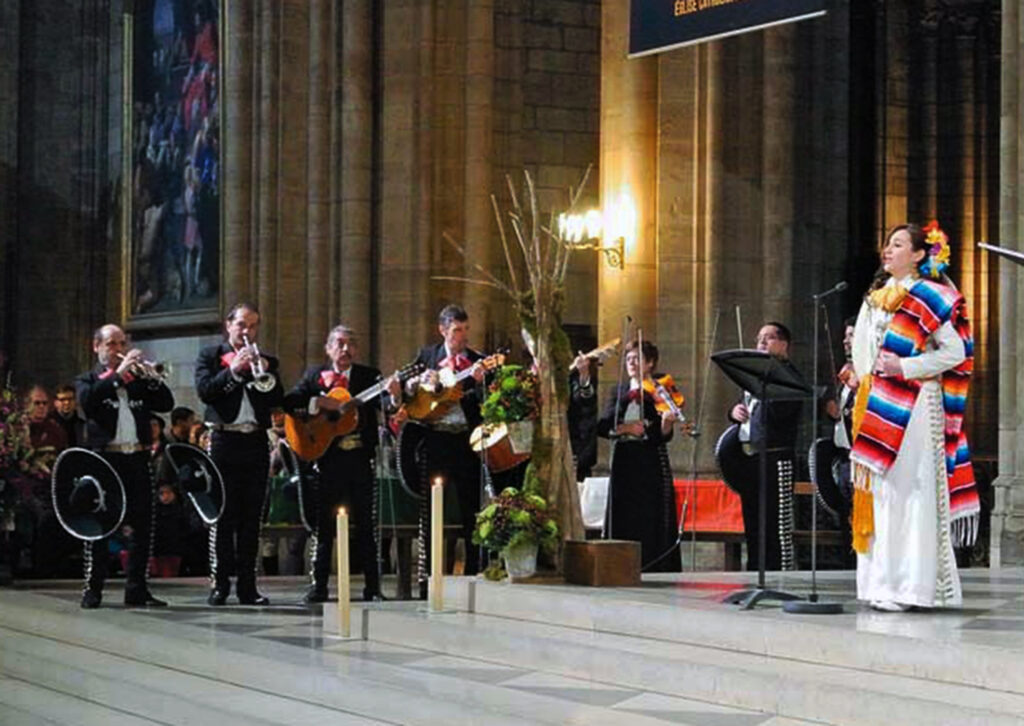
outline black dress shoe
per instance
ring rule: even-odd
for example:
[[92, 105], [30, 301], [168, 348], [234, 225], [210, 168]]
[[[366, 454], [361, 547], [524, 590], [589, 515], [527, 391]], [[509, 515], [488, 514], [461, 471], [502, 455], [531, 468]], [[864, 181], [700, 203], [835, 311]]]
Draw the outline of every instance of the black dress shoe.
[[126, 607], [166, 607], [168, 603], [153, 596], [147, 589], [139, 593], [125, 594], [124, 603]]
[[226, 603], [228, 595], [228, 590], [224, 589], [215, 588], [211, 590], [207, 599], [207, 603], [212, 606], [224, 606]]
[[94, 609], [99, 608], [102, 598], [102, 592], [89, 588], [84, 591], [82, 597], [80, 605], [82, 609]]
[[256, 593], [238, 596], [238, 600], [240, 604], [245, 605], [266, 606], [270, 604], [269, 598], [257, 592]]
[[308, 604], [324, 603], [328, 601], [329, 597], [328, 593], [326, 589], [320, 589], [312, 586], [305, 594], [303, 598], [303, 603]]

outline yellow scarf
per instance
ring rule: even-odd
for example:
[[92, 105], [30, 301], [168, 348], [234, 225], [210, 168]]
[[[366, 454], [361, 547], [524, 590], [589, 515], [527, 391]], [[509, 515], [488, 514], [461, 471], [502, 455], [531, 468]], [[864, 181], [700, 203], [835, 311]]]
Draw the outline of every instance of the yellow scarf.
[[887, 285], [872, 292], [868, 296], [868, 304], [873, 307], [878, 308], [890, 313], [894, 313], [899, 309], [910, 290], [903, 285], [898, 283], [893, 285]]
[[[862, 554], [866, 553], [874, 532], [873, 509], [873, 496], [870, 486], [870, 472], [866, 467], [855, 463], [853, 467], [854, 490], [851, 520], [852, 546], [855, 551]], [[901, 306], [909, 291], [903, 284], [887, 285], [870, 293], [867, 298], [868, 304], [872, 307], [881, 309], [889, 313], [895, 313]], [[861, 379], [852, 414], [852, 433], [855, 440], [859, 432], [861, 422], [866, 411], [872, 383], [873, 376], [869, 374]]]

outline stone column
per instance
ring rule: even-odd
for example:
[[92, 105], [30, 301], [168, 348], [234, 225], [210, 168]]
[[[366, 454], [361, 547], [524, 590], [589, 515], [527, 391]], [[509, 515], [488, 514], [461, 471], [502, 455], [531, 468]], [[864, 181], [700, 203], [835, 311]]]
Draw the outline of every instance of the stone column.
[[[0, 0], [0, 267], [3, 271], [1, 280], [5, 290], [15, 290], [17, 272], [14, 253], [17, 227], [17, 203], [18, 115], [19, 41], [19, 2], [12, 0]], [[14, 339], [13, 311], [7, 307], [8, 295], [0, 295], [0, 349], [10, 356]]]
[[600, 206], [604, 210], [606, 242], [620, 232], [625, 234], [625, 269], [621, 270], [608, 266], [602, 259], [598, 265], [599, 304], [598, 327], [600, 341], [621, 335], [623, 316], [630, 315], [648, 338], [657, 340], [658, 239], [656, 222], [658, 151], [658, 61], [656, 57], [628, 59], [629, 0], [606, 0], [602, 5], [600, 156]]
[[224, 172], [223, 201], [222, 301], [228, 306], [241, 297], [253, 295], [253, 274], [251, 264], [250, 247], [252, 236], [252, 151], [253, 21], [253, 0], [232, 0], [227, 3], [225, 23], [224, 74], [225, 102], [222, 139]]
[[[377, 326], [380, 317], [374, 311], [389, 314], [387, 304], [378, 298], [389, 293], [375, 287], [372, 222], [374, 135], [374, 39], [373, 14], [370, 0], [342, 0], [341, 11], [339, 61], [334, 74], [340, 98], [334, 109], [332, 154], [337, 162], [337, 171], [332, 183], [332, 216], [332, 228], [338, 247], [336, 251], [337, 264], [330, 267], [338, 272], [332, 282], [332, 320], [343, 320], [360, 334], [362, 357], [378, 361]], [[393, 365], [392, 360], [381, 365]]]
[[[478, 279], [480, 275], [470, 263], [474, 262], [504, 280], [504, 255], [492, 255], [497, 231], [489, 195], [495, 191], [495, 179], [492, 173], [495, 67], [494, 2], [490, 0], [471, 0], [466, 8], [465, 55], [464, 81], [465, 85], [465, 114], [466, 122], [464, 139], [465, 189], [462, 201], [464, 205], [464, 228], [466, 247], [469, 257], [463, 264], [464, 276]], [[495, 297], [490, 288], [470, 284], [466, 289], [466, 307], [472, 317], [474, 329], [479, 333], [492, 329], [491, 303]], [[477, 334], [477, 344], [482, 345], [484, 341]]]
[[[280, 221], [278, 176], [280, 172], [278, 149], [280, 138], [278, 122], [280, 106], [280, 30], [281, 24], [279, 0], [262, 0], [258, 5], [256, 21], [257, 35], [255, 42], [258, 52], [254, 58], [256, 79], [253, 104], [256, 114], [254, 146], [255, 166], [252, 177], [255, 187], [249, 194], [257, 200], [257, 207], [254, 211], [253, 248], [261, 251], [260, 258], [265, 262], [257, 269], [257, 288], [255, 295], [259, 302], [263, 319], [269, 328], [260, 332], [265, 341], [270, 327], [276, 328], [279, 309], [276, 294], [279, 227]], [[248, 259], [229, 261], [225, 255], [225, 278], [229, 273], [229, 265], [237, 264], [249, 265]], [[234, 300], [225, 296], [224, 305], [234, 305]], [[275, 345], [273, 352], [279, 353]], [[289, 305], [286, 310], [295, 309]]]
[[798, 183], [795, 172], [793, 148], [797, 140], [794, 133], [796, 70], [795, 55], [798, 29], [792, 24], [764, 32], [763, 69], [763, 105], [762, 168], [761, 173], [763, 193], [762, 232], [762, 272], [763, 306], [760, 311], [761, 320], [750, 320], [753, 326], [748, 335], [765, 319], [781, 320], [791, 328], [795, 328], [793, 296], [799, 293], [794, 288], [794, 255], [795, 251], [794, 198]]
[[[1024, 285], [1020, 285], [1024, 268], [1009, 262], [1002, 262], [1000, 273], [1000, 304], [1001, 310], [999, 370], [999, 475], [994, 483], [995, 503], [991, 521], [990, 562], [992, 567], [1024, 564], [1024, 403], [1020, 399], [1020, 392], [1024, 390], [1024, 365], [1019, 355], [1019, 342], [1024, 336]], [[1017, 0], [1002, 0], [1002, 63], [1000, 163], [1000, 214], [999, 237], [1002, 245], [1021, 250], [1024, 231], [1024, 153], [1024, 109], [1021, 104], [1024, 97], [1024, 26], [1024, 18]]]
[[331, 318], [331, 300], [336, 299], [330, 282], [337, 277], [335, 271], [339, 262], [330, 225], [331, 217], [334, 148], [331, 143], [331, 124], [334, 95], [332, 86], [335, 52], [333, 47], [333, 0], [308, 0], [309, 44], [306, 174], [305, 188], [307, 212], [306, 246], [308, 251], [306, 276], [308, 308], [306, 318], [306, 357], [311, 362], [322, 358], [325, 333], [334, 322]]
[[424, 302], [429, 300], [432, 250], [430, 235], [433, 206], [433, 170], [430, 164], [432, 139], [429, 128], [432, 106], [432, 80], [430, 76], [433, 14], [430, 8], [411, 0], [394, 0], [383, 4], [382, 17], [383, 24], [382, 73], [379, 101], [382, 105], [380, 174], [381, 178], [380, 212], [381, 230], [378, 287], [384, 306], [378, 326], [381, 363], [405, 361], [437, 330], [433, 319], [437, 311]]

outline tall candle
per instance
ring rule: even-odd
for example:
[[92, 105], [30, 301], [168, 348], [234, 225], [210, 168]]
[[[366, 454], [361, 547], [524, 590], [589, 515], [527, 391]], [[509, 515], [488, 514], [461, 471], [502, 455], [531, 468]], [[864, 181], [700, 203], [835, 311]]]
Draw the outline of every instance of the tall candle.
[[444, 515], [444, 497], [443, 480], [438, 476], [434, 481], [431, 491], [431, 560], [430, 593], [430, 610], [439, 611], [443, 609], [444, 541], [443, 537]]
[[338, 613], [339, 633], [340, 637], [350, 637], [350, 584], [349, 561], [349, 530], [348, 515], [344, 507], [338, 509], [336, 532], [336, 550], [338, 565], [337, 579], [338, 583]]

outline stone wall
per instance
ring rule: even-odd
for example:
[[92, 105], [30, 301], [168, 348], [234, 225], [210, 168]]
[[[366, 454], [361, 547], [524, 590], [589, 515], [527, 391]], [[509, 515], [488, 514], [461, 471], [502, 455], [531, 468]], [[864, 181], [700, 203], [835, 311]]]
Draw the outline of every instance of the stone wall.
[[90, 330], [105, 320], [118, 318], [118, 294], [108, 287], [108, 253], [112, 247], [107, 222], [115, 186], [108, 167], [109, 138], [118, 130], [109, 128], [110, 112], [109, 80], [111, 56], [119, 54], [118, 4], [100, 0], [78, 1], [44, 0], [32, 3], [4, 2], [0, 7], [0, 89], [3, 121], [0, 125], [0, 181], [3, 189], [0, 210], [5, 277], [3, 329], [3, 345], [9, 349], [16, 384], [37, 381], [50, 385], [69, 379], [75, 372], [87, 366], [92, 354], [88, 344]]
[[[1020, 392], [1024, 390], [1024, 362], [1020, 357], [1021, 341], [1024, 337], [1024, 287], [1021, 266], [1006, 261], [999, 263], [999, 299], [1001, 322], [998, 332], [999, 346], [999, 422], [998, 477], [994, 483], [995, 505], [992, 517], [990, 562], [994, 566], [1021, 565], [1024, 561], [1024, 412]], [[1020, 5], [1014, 0], [1005, 0], [1002, 4], [1002, 83], [1000, 144], [999, 244], [1018, 251], [1024, 251], [1024, 186], [1020, 183], [1024, 176], [1024, 89], [1020, 80], [1024, 77], [1024, 34], [1021, 29], [1022, 16]]]

